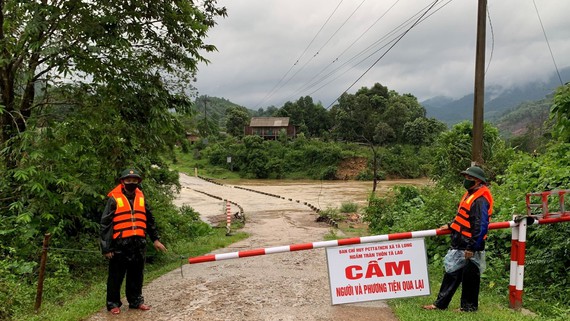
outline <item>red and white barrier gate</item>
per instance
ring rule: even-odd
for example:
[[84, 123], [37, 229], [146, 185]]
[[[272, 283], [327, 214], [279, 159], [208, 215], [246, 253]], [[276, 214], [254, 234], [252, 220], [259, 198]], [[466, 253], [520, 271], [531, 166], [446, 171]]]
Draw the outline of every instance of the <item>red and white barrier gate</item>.
[[[565, 222], [570, 222], [570, 211], [564, 210], [564, 194], [570, 193], [570, 190], [559, 190], [547, 192], [527, 194], [527, 217], [516, 217], [511, 221], [498, 222], [489, 224], [489, 230], [508, 228], [512, 228], [511, 262], [509, 291], [510, 307], [518, 310], [522, 305], [525, 251], [526, 247], [526, 231], [527, 225], [538, 224], [549, 224]], [[193, 264], [271, 254], [340, 246], [367, 243], [445, 235], [450, 234], [450, 230], [431, 229], [425, 230], [352, 238], [289, 245], [256, 249], [234, 252], [201, 256], [189, 258], [189, 264]], [[548, 212], [548, 196], [558, 195], [560, 199], [560, 210], [556, 212]], [[530, 204], [530, 198], [539, 195], [542, 199], [542, 204]], [[541, 215], [531, 215], [531, 209], [541, 207], [543, 211]]]
[[[538, 224], [546, 224], [569, 221], [570, 217], [570, 211], [565, 210], [564, 198], [565, 194], [570, 193], [570, 190], [555, 190], [551, 191], [526, 194], [527, 217], [515, 217], [514, 220], [518, 225], [512, 227], [511, 263], [510, 268], [509, 297], [509, 304], [512, 309], [519, 310], [522, 306], [522, 300], [524, 280], [524, 270], [526, 250], [526, 237], [527, 225]], [[558, 196], [558, 210], [554, 212], [549, 211], [549, 196]], [[540, 203], [531, 203], [532, 198], [540, 197]], [[534, 208], [542, 210], [537, 214], [532, 212]]]

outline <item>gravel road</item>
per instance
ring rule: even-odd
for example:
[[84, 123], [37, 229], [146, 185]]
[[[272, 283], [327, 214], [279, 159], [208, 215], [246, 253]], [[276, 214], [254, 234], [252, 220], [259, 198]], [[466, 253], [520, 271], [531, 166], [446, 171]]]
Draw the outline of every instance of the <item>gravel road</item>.
[[[143, 292], [146, 303], [152, 306], [151, 311], [128, 310], [125, 303], [121, 315], [111, 315], [104, 309], [92, 316], [88, 320], [138, 320], [142, 318], [156, 321], [161, 320], [224, 320], [321, 320], [392, 321], [397, 319], [385, 302], [379, 301], [331, 306], [325, 249], [275, 254], [183, 266], [183, 277], [179, 268], [144, 286]], [[230, 252], [274, 246], [321, 241], [331, 228], [326, 224], [315, 222], [318, 214], [302, 203], [306, 202], [319, 208], [338, 207], [344, 202], [364, 204], [371, 187], [371, 182], [340, 181], [327, 182], [303, 181], [238, 181], [239, 186], [279, 195], [286, 198], [278, 198], [237, 188], [229, 181], [219, 185], [198, 178], [181, 175], [180, 180], [183, 187], [176, 200], [177, 205], [187, 204], [199, 212], [203, 220], [209, 222], [223, 214], [225, 209], [223, 202], [205, 194], [217, 196], [237, 203], [244, 209], [247, 219], [244, 231], [251, 235], [248, 239], [235, 243], [214, 253]], [[379, 189], [381, 193], [393, 184], [417, 184], [418, 181], [403, 180], [380, 183]], [[238, 207], [232, 206], [232, 213], [239, 211]]]

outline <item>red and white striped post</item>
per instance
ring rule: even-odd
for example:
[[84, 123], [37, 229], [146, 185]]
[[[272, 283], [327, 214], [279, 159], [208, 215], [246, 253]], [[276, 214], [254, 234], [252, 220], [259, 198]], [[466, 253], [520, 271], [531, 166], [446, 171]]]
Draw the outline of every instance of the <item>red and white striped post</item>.
[[230, 235], [231, 229], [231, 206], [229, 200], [226, 200], [226, 228], [227, 232], [226, 235]]
[[514, 301], [511, 307], [516, 310], [520, 310], [522, 306], [523, 285], [524, 281], [524, 270], [526, 249], [527, 219], [523, 218], [519, 223], [518, 228], [518, 239], [517, 258], [516, 279], [516, 283], [514, 295]]
[[[511, 249], [510, 273], [509, 290], [509, 302], [511, 308], [515, 308], [516, 296], [517, 269], [518, 263], [518, 258], [519, 236], [519, 231], [518, 226], [513, 226], [511, 229], [512, 234]], [[515, 220], [517, 216], [513, 216], [513, 220]]]

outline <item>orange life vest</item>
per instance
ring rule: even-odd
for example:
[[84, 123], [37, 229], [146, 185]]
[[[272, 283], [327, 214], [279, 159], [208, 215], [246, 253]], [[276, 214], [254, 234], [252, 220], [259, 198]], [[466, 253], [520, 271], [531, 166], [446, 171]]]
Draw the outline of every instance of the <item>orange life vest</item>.
[[[456, 217], [453, 222], [450, 226], [451, 229], [456, 231], [469, 238], [472, 237], [472, 228], [468, 219], [469, 219], [471, 207], [475, 200], [482, 196], [489, 202], [488, 216], [490, 221], [492, 215], [493, 209], [493, 199], [489, 189], [485, 186], [483, 186], [470, 195], [466, 192], [463, 196], [458, 208]], [[485, 234], [484, 239], [487, 239], [487, 234]]]
[[114, 198], [117, 204], [113, 220], [113, 239], [137, 236], [145, 237], [146, 225], [146, 215], [144, 195], [138, 188], [135, 191], [135, 197], [132, 209], [129, 201], [122, 191], [122, 184], [117, 185], [107, 196]]

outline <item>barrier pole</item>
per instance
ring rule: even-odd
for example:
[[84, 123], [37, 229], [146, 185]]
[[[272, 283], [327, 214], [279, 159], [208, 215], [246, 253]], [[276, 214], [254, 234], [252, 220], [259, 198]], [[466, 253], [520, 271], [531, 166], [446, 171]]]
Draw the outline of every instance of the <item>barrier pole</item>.
[[[509, 285], [509, 302], [510, 308], [515, 308], [516, 294], [517, 272], [518, 261], [517, 257], [518, 253], [519, 241], [519, 230], [517, 226], [513, 226], [511, 229], [512, 234], [511, 249], [510, 274], [509, 273], [510, 278]], [[515, 220], [517, 216], [513, 216], [513, 220]]]
[[[431, 229], [433, 230], [426, 230], [389, 234], [360, 237], [308, 243], [296, 244], [248, 250], [218, 254], [212, 254], [189, 258], [187, 263], [192, 264], [240, 258], [263, 255], [321, 248], [334, 247], [347, 245], [368, 243], [395, 240], [427, 237], [445, 235], [450, 234], [450, 230]], [[534, 220], [531, 224], [550, 224], [564, 222], [570, 222], [570, 214], [565, 216]], [[512, 221], [489, 223], [489, 230], [497, 229], [510, 228], [519, 224], [518, 222]]]
[[524, 218], [519, 222], [518, 231], [518, 240], [517, 257], [516, 280], [516, 286], [514, 296], [514, 304], [510, 307], [516, 310], [520, 310], [522, 307], [523, 283], [524, 283], [524, 270], [525, 260], [526, 242], [527, 220], [528, 219]]
[[[189, 264], [193, 264], [239, 258], [271, 254], [315, 249], [348, 245], [387, 241], [404, 239], [419, 238], [451, 234], [451, 230], [432, 229], [430, 230], [424, 230], [398, 233], [379, 235], [351, 238], [317, 242], [309, 243], [296, 244], [266, 248], [262, 248], [242, 251], [218, 254], [213, 254], [202, 256], [189, 258]], [[519, 224], [512, 221], [490, 223], [489, 229], [495, 229], [508, 228]]]

